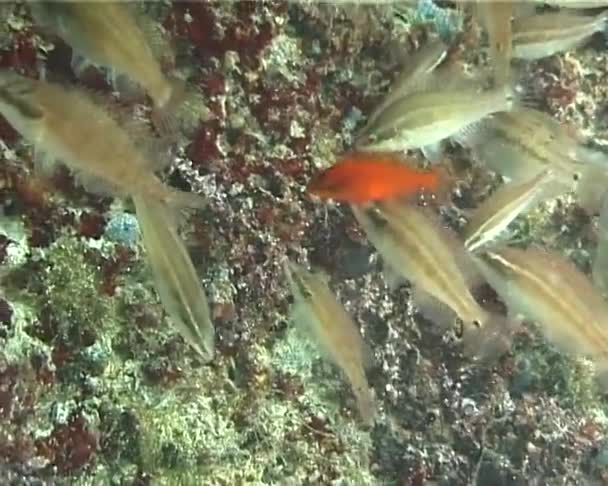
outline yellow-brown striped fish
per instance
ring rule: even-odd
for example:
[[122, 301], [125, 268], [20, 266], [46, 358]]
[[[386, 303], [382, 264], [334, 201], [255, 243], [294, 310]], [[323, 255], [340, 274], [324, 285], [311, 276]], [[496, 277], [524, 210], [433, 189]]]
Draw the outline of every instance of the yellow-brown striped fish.
[[294, 298], [293, 317], [295, 323], [311, 334], [317, 344], [326, 356], [336, 365], [340, 368], [347, 378], [355, 395], [359, 412], [364, 423], [369, 424], [373, 422], [375, 411], [374, 399], [365, 375], [365, 367], [367, 350], [364, 342], [354, 322], [330, 290], [324, 278], [317, 274], [309, 272], [300, 266], [289, 261], [285, 261], [285, 271]]

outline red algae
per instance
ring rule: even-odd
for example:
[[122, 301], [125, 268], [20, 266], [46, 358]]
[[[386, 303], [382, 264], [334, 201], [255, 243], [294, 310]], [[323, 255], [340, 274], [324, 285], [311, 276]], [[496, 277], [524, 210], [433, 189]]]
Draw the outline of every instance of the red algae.
[[90, 238], [99, 239], [103, 235], [106, 223], [105, 219], [100, 213], [84, 212], [80, 215], [78, 228], [80, 235]]
[[13, 34], [13, 48], [9, 50], [0, 51], [0, 67], [11, 67], [16, 69], [29, 75], [37, 75], [37, 61], [36, 48], [34, 44], [31, 32], [25, 31], [21, 31]]
[[101, 272], [102, 278], [101, 289], [102, 293], [108, 296], [114, 296], [115, 294], [118, 283], [118, 278], [122, 273], [130, 270], [130, 265], [133, 263], [135, 256], [134, 252], [127, 246], [119, 244], [115, 246], [114, 254], [109, 259], [104, 259], [101, 265]]
[[[256, 13], [265, 5], [260, 2], [240, 1], [232, 5], [234, 17], [222, 23], [222, 30], [217, 29], [220, 23], [211, 5], [193, 2], [175, 2], [171, 13], [165, 22], [165, 26], [179, 36], [187, 36], [196, 48], [197, 56], [203, 66], [207, 65], [209, 59], [213, 57], [221, 59], [227, 51], [235, 51], [239, 53], [241, 63], [245, 66], [252, 69], [259, 67], [260, 54], [273, 38], [273, 26], [269, 21], [260, 22], [256, 21]], [[274, 8], [286, 8], [277, 4]]]
[[208, 165], [211, 160], [219, 158], [220, 154], [217, 142], [218, 133], [220, 128], [218, 121], [211, 121], [203, 124], [195, 134], [192, 142], [187, 149], [187, 154], [194, 164], [204, 166]]
[[89, 465], [94, 458], [98, 447], [98, 438], [96, 433], [90, 429], [84, 417], [80, 414], [74, 414], [66, 424], [57, 425], [49, 437], [36, 441], [36, 446], [39, 454], [47, 458], [51, 463], [62, 474], [67, 474], [72, 473]]

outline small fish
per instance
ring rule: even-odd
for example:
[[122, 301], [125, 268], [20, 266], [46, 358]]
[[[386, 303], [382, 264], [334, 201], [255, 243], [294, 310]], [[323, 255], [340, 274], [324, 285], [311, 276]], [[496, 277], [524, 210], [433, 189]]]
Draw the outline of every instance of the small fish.
[[188, 207], [202, 207], [205, 202], [201, 196], [172, 189], [164, 185], [153, 172], [153, 163], [136, 144], [130, 134], [124, 129], [100, 106], [93, 102], [87, 93], [76, 88], [67, 88], [58, 84], [30, 79], [3, 68], [0, 72], [0, 112], [7, 120], [28, 142], [32, 143], [39, 159], [41, 151], [49, 161], [60, 160], [80, 176], [91, 181], [88, 186], [97, 192], [109, 192], [121, 195], [146, 194], [173, 206]]
[[520, 249], [506, 247], [483, 252], [477, 260], [478, 265], [483, 274], [507, 305], [511, 313], [519, 314], [538, 323], [549, 340], [565, 351], [581, 355], [589, 355], [604, 373], [608, 368], [608, 306], [590, 280], [569, 261], [557, 253], [535, 248]]
[[595, 16], [583, 15], [571, 12], [559, 11], [546, 13], [514, 19], [512, 27], [513, 33], [513, 57], [528, 60], [538, 59], [569, 50], [579, 46], [595, 33], [605, 31], [608, 12], [604, 11]]
[[356, 399], [359, 412], [364, 423], [369, 424], [373, 422], [375, 411], [374, 399], [365, 375], [365, 365], [368, 360], [368, 350], [354, 322], [330, 290], [324, 278], [317, 274], [310, 273], [303, 268], [291, 262], [285, 261], [285, 270], [294, 300], [293, 316], [295, 323], [309, 332], [327, 357], [342, 370], [349, 381]]
[[496, 79], [500, 84], [508, 83], [511, 79], [510, 67], [512, 52], [512, 38], [511, 21], [513, 14], [514, 6], [512, 1], [494, 1], [478, 0], [478, 5], [476, 10], [480, 23], [487, 29], [490, 46], [490, 52]]
[[505, 230], [516, 217], [530, 208], [540, 200], [547, 191], [547, 187], [551, 180], [551, 173], [548, 169], [526, 182], [520, 184], [516, 183], [505, 184], [494, 193], [476, 209], [464, 230], [465, 246], [469, 251], [473, 251], [495, 240], [501, 232]]
[[536, 176], [544, 170], [550, 169], [556, 182], [569, 190], [576, 175], [585, 170], [587, 166], [577, 155], [579, 141], [573, 137], [550, 115], [530, 108], [521, 108], [510, 112], [499, 113], [461, 133], [458, 138], [459, 142], [472, 149], [477, 158], [493, 170], [512, 180], [526, 181]]
[[206, 296], [186, 248], [175, 226], [175, 217], [166, 205], [152, 198], [139, 196], [134, 196], [134, 201], [137, 215], [148, 260], [153, 272], [156, 289], [162, 304], [172, 323], [185, 340], [200, 356], [206, 362], [212, 360], [214, 355], [214, 328], [211, 320]]
[[[452, 76], [446, 72], [442, 74], [429, 81], [427, 89], [406, 94], [388, 105], [365, 129], [356, 142], [357, 149], [362, 151], [393, 152], [436, 145], [443, 140], [455, 135], [468, 126], [477, 122], [487, 116], [500, 111], [510, 110], [516, 105], [510, 89], [502, 87], [487, 91], [481, 91], [472, 85], [471, 80], [465, 83], [463, 79], [458, 80], [466, 85], [457, 86]], [[440, 80], [446, 81], [443, 85]]]
[[111, 69], [114, 74], [124, 75], [144, 88], [153, 101], [155, 109], [153, 117], [159, 124], [168, 123], [171, 112], [185, 99], [185, 86], [179, 81], [170, 79], [163, 73], [158, 57], [154, 52], [152, 41], [158, 41], [159, 37], [157, 28], [154, 36], [150, 21], [142, 18], [137, 19], [131, 7], [124, 2], [84, 2], [38, 1], [30, 2], [31, 13], [36, 22], [64, 40], [76, 53], [92, 63]]
[[[472, 296], [470, 289], [473, 283], [470, 270], [473, 264], [455, 236], [442, 226], [422, 208], [393, 202], [378, 203], [372, 208], [365, 209], [353, 206], [352, 211], [368, 237], [392, 271], [411, 282], [414, 287], [414, 301], [424, 316], [438, 324], [451, 328], [454, 322], [454, 314], [462, 320], [464, 329], [463, 338], [465, 350], [468, 354], [484, 355], [490, 346], [480, 349], [481, 343], [490, 344], [504, 320], [485, 311]], [[502, 345], [497, 339], [494, 344]]]
[[438, 192], [443, 188], [443, 173], [441, 169], [436, 167], [428, 171], [421, 171], [413, 168], [398, 158], [387, 155], [376, 155], [356, 154], [343, 158], [330, 168], [316, 176], [310, 183], [307, 189], [309, 193], [325, 199], [332, 199], [357, 204], [362, 204], [374, 201], [414, 195], [421, 191]]

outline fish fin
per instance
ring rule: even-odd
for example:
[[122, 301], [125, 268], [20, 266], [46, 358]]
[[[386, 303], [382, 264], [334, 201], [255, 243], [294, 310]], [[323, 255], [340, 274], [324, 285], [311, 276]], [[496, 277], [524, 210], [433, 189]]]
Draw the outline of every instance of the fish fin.
[[376, 111], [380, 111], [397, 98], [412, 92], [424, 89], [425, 84], [434, 71], [446, 60], [448, 50], [447, 46], [440, 37], [433, 37], [417, 50], [409, 54], [404, 64], [405, 66], [394, 81], [386, 98]]
[[450, 90], [476, 90], [483, 91], [483, 83], [479, 74], [471, 75], [467, 75], [459, 65], [453, 64], [448, 64], [434, 70], [434, 72], [425, 78], [425, 82], [420, 91], [433, 91], [437, 90], [441, 91]]
[[170, 208], [154, 199], [138, 195], [133, 198], [142, 234], [142, 238], [149, 262], [153, 272], [155, 286], [163, 307], [174, 327], [205, 362], [213, 360], [215, 343], [215, 333], [209, 310], [206, 295], [189, 255], [175, 226]]
[[421, 150], [424, 156], [430, 163], [434, 164], [439, 162], [443, 159], [444, 151], [442, 141], [440, 141], [433, 144], [431, 144], [421, 147]]
[[515, 328], [514, 322], [507, 317], [494, 314], [486, 313], [480, 327], [476, 328], [472, 327], [465, 329], [462, 337], [463, 351], [465, 355], [474, 357], [482, 362], [489, 365], [499, 359], [510, 350], [513, 335]]
[[208, 201], [202, 194], [191, 193], [170, 189], [168, 192], [165, 202], [170, 206], [176, 209], [186, 208], [191, 209], [203, 209], [208, 205]]
[[34, 167], [36, 172], [40, 175], [44, 177], [49, 177], [53, 175], [58, 164], [56, 159], [46, 152], [38, 147], [34, 146], [33, 157]]
[[450, 307], [436, 299], [430, 294], [422, 289], [418, 286], [415, 286], [412, 291], [412, 301], [422, 316], [427, 320], [438, 326], [443, 330], [452, 330], [456, 322], [456, 314]]
[[101, 178], [79, 170], [72, 170], [76, 182], [84, 188], [88, 192], [102, 197], [106, 196], [113, 197], [124, 197], [127, 195], [120, 188]]
[[190, 134], [199, 126], [200, 122], [208, 120], [212, 118], [211, 112], [207, 106], [203, 95], [199, 90], [188, 85], [183, 79], [171, 78], [172, 93], [170, 99], [164, 106], [154, 107], [151, 117], [152, 122], [159, 134], [174, 137], [181, 131], [186, 134]]
[[143, 10], [143, 5], [132, 6], [132, 10], [133, 18], [142, 32], [155, 59], [163, 64], [174, 65], [175, 59], [175, 50], [171, 43], [170, 38], [160, 23], [154, 21], [148, 13]]

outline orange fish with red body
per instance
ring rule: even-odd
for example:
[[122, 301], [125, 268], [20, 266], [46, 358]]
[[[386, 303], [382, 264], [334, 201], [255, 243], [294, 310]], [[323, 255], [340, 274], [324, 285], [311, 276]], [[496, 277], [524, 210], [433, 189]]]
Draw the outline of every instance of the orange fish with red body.
[[332, 199], [353, 204], [362, 204], [377, 201], [417, 195], [422, 191], [437, 193], [441, 188], [444, 176], [443, 171], [438, 167], [425, 171], [419, 170], [406, 163], [401, 159], [385, 155], [356, 154], [344, 157], [333, 166], [314, 177], [308, 186], [307, 191], [312, 194], [324, 199]]

